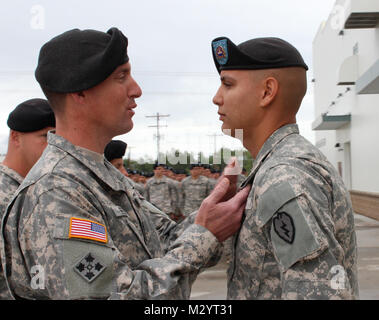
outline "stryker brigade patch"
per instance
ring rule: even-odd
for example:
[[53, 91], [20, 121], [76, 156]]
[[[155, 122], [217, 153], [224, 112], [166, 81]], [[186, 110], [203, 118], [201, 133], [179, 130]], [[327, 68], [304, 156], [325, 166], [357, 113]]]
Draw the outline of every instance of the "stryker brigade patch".
[[215, 58], [216, 56], [217, 61], [220, 65], [224, 65], [227, 63], [228, 59], [228, 55], [227, 40], [225, 39], [221, 39], [223, 40], [214, 41], [212, 44], [214, 52]]
[[95, 279], [104, 271], [106, 267], [91, 253], [90, 252], [85, 256], [74, 266], [74, 270], [85, 280], [90, 283], [91, 282]]
[[273, 219], [273, 221], [274, 229], [277, 235], [286, 242], [290, 244], [292, 244], [294, 240], [295, 236], [295, 228], [293, 220], [287, 213], [283, 212], [278, 212]]

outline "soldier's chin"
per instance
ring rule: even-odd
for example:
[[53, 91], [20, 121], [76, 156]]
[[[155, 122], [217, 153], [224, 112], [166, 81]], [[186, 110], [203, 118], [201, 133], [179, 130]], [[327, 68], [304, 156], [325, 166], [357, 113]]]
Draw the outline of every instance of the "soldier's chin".
[[123, 133], [127, 133], [129, 132], [133, 129], [134, 125], [133, 121], [130, 119], [130, 120], [126, 126], [125, 127], [125, 132]]
[[231, 128], [230, 126], [225, 125], [225, 123], [223, 123], [222, 127], [222, 131], [224, 134], [232, 137], [235, 138], [235, 132], [236, 132], [235, 128]]

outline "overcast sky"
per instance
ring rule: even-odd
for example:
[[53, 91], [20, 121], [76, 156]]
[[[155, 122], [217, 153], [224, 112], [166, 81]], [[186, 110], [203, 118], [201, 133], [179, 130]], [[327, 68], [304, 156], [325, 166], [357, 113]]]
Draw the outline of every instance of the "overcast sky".
[[[0, 153], [6, 153], [8, 130], [6, 123], [8, 114], [21, 102], [31, 98], [44, 97], [34, 77], [34, 73], [40, 47], [54, 36], [74, 28], [106, 31], [116, 25], [129, 39], [128, 53], [132, 67], [132, 74], [143, 90], [134, 118], [134, 129], [126, 135], [115, 137], [129, 143], [132, 158], [148, 155], [155, 158], [156, 150], [155, 129], [147, 126], [156, 124], [155, 119], [145, 117], [158, 113], [171, 115], [161, 120], [163, 138], [161, 142], [161, 151], [167, 151], [173, 148], [196, 152], [201, 151], [207, 154], [214, 151], [214, 139], [209, 135], [221, 133], [221, 123], [218, 119], [217, 107], [212, 104], [212, 98], [219, 85], [219, 77], [213, 62], [210, 46], [212, 39], [221, 36], [227, 36], [236, 44], [256, 37], [271, 36], [284, 38], [299, 49], [310, 68], [308, 72], [308, 91], [297, 118], [301, 132], [307, 139], [314, 143], [314, 134], [311, 129], [311, 124], [314, 119], [313, 88], [310, 81], [313, 77], [312, 58], [312, 42], [321, 23], [328, 19], [336, 0], [232, 0], [182, 0], [96, 1], [92, 0], [40, 1], [14, 0], [1, 2], [0, 11], [1, 49], [0, 58]], [[226, 136], [216, 139], [216, 147], [242, 148], [241, 142]]]

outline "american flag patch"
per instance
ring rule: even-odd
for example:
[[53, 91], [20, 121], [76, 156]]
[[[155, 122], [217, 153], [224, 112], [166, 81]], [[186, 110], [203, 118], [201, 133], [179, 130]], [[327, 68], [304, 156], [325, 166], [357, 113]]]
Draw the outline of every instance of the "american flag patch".
[[89, 220], [71, 217], [70, 219], [69, 238], [80, 238], [93, 240], [102, 242], [107, 243], [107, 232], [105, 226], [96, 222]]

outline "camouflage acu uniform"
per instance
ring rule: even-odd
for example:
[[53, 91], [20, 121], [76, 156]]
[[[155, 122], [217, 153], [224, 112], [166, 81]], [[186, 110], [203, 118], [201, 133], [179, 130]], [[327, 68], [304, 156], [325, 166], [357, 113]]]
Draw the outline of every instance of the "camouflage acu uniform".
[[218, 180], [212, 178], [208, 178], [210, 185], [210, 189], [212, 190], [214, 189], [216, 185]]
[[[14, 195], [17, 189], [22, 182], [23, 178], [19, 174], [13, 170], [2, 164], [0, 164], [0, 219], [2, 218], [5, 210], [8, 204]], [[0, 299], [10, 299], [11, 295], [9, 294], [5, 279], [3, 275], [3, 270], [0, 264]], [[0, 237], [0, 245], [2, 244], [2, 240]]]
[[150, 204], [132, 187], [121, 173], [101, 155], [73, 145], [63, 138], [48, 132], [48, 145], [42, 156], [26, 177], [4, 216], [2, 230], [4, 240], [3, 261], [6, 279], [14, 297], [33, 299], [189, 299], [191, 285], [202, 268], [215, 262], [214, 258], [220, 246], [213, 234], [201, 226], [192, 224], [183, 232], [183, 226], [172, 221], [163, 213]]
[[177, 200], [175, 206], [176, 206], [175, 211], [176, 216], [180, 215], [181, 211], [182, 196], [181, 191], [181, 182], [180, 182], [176, 180], [168, 178], [173, 182], [173, 183], [176, 189]]
[[142, 195], [144, 194], [145, 190], [143, 186], [144, 185], [142, 185], [138, 183], [137, 183], [130, 178], [129, 177], [125, 177], [132, 186]]
[[246, 178], [247, 177], [242, 174], [238, 174], [237, 179], [237, 186], [239, 186], [243, 183], [241, 182], [244, 182]]
[[234, 238], [234, 258], [228, 270], [228, 299], [353, 299], [358, 297], [357, 266], [357, 252], [353, 213], [350, 196], [338, 174], [322, 153], [299, 134], [297, 124], [283, 126], [271, 135], [260, 150], [251, 173], [243, 184], [252, 183], [252, 188], [246, 204], [244, 220], [240, 231]]
[[168, 214], [171, 213], [175, 213], [177, 210], [178, 196], [177, 189], [172, 179], [167, 178], [166, 176], [162, 176], [160, 179], [153, 177], [147, 182], [145, 190], [145, 196], [146, 200], [150, 202], [159, 208], [159, 209]]
[[211, 190], [211, 185], [207, 177], [203, 176], [200, 176], [196, 179], [194, 179], [190, 176], [182, 180], [182, 202], [183, 214], [186, 216], [193, 212], [199, 208], [203, 200], [210, 194]]

